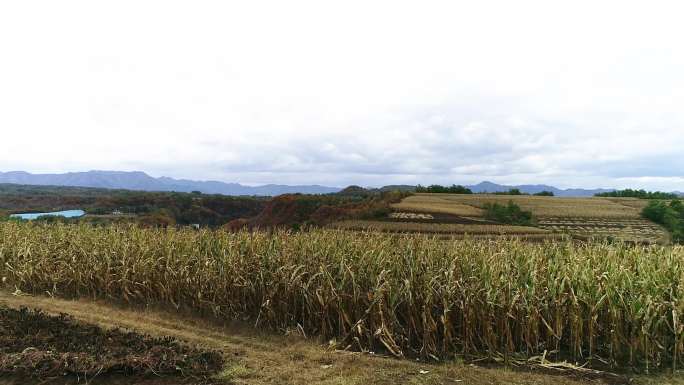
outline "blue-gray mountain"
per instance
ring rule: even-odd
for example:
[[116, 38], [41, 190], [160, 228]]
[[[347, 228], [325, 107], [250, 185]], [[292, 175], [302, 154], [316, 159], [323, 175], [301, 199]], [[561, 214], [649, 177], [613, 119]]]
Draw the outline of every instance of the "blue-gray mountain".
[[[185, 192], [198, 191], [209, 194], [273, 196], [288, 193], [322, 194], [338, 192], [342, 188], [316, 185], [283, 185], [271, 184], [259, 186], [247, 186], [236, 183], [228, 183], [217, 181], [197, 181], [165, 177], [155, 178], [143, 172], [101, 171], [76, 172], [60, 174], [33, 174], [21, 171], [0, 172], [0, 183], [6, 183], [30, 185], [70, 186], [151, 191], [170, 191]], [[557, 196], [574, 196], [578, 197], [591, 196], [597, 193], [612, 191], [614, 189], [561, 189], [547, 185], [502, 185], [486, 181], [475, 185], [466, 186], [476, 193], [508, 191], [512, 188], [516, 188], [523, 192], [532, 194], [544, 191], [551, 191]], [[410, 191], [416, 186], [407, 185], [384, 186], [383, 190], [398, 189]]]
[[[533, 194], [545, 191], [553, 192], [555, 196], [574, 197], [583, 197], [594, 196], [595, 194], [615, 191], [615, 189], [561, 189], [547, 185], [501, 185], [486, 181], [475, 185], [465, 186], [471, 189], [474, 193], [495, 192], [504, 192], [514, 188], [518, 189], [524, 193]], [[672, 193], [684, 196], [684, 192], [673, 191]]]
[[576, 197], [583, 197], [594, 196], [594, 194], [614, 191], [614, 189], [560, 189], [553, 186], [545, 185], [501, 185], [491, 182], [486, 181], [475, 185], [466, 186], [475, 193], [494, 192], [504, 192], [514, 188], [519, 190], [524, 193], [533, 194], [545, 191], [553, 192], [555, 196]]
[[33, 174], [21, 171], [0, 173], [0, 183], [6, 183], [30, 185], [69, 186], [152, 191], [166, 191], [187, 192], [198, 191], [209, 194], [272, 196], [289, 193], [323, 194], [337, 192], [341, 188], [315, 185], [297, 185], [293, 186], [272, 184], [260, 186], [247, 186], [236, 183], [227, 183], [216, 181], [197, 181], [182, 179], [176, 179], [165, 177], [155, 178], [143, 172], [99, 171], [77, 172], [58, 174]]

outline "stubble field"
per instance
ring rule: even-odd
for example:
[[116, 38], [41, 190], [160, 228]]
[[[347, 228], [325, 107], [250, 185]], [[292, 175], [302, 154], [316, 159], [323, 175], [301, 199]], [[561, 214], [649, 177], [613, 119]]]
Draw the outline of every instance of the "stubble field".
[[[643, 199], [629, 198], [579, 198], [477, 194], [440, 194], [420, 193], [408, 197], [392, 205], [393, 212], [386, 218], [379, 220], [366, 220], [344, 221], [336, 223], [331, 227], [354, 230], [369, 229], [393, 232], [419, 232], [441, 234], [484, 236], [488, 234], [494, 237], [504, 235], [525, 236], [536, 239], [560, 239], [563, 234], [585, 240], [593, 238], [606, 239], [618, 239], [631, 242], [652, 243], [666, 243], [670, 240], [667, 233], [661, 226], [640, 217], [641, 211], [649, 201]], [[507, 204], [510, 200], [535, 216], [537, 222], [532, 226], [513, 226], [486, 221], [483, 217], [485, 205], [493, 203]]]

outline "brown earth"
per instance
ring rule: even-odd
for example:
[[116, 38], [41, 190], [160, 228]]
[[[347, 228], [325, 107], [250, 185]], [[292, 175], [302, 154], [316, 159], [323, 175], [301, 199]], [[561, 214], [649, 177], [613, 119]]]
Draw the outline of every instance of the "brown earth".
[[201, 351], [183, 345], [171, 337], [154, 337], [116, 328], [106, 330], [96, 325], [77, 321], [65, 314], [51, 315], [24, 307], [13, 309], [0, 306], [0, 376], [10, 376], [38, 381], [52, 380], [60, 378], [65, 380], [103, 376], [124, 376], [132, 379], [152, 376], [192, 378], [196, 382], [204, 382], [223, 368], [223, 355], [217, 351]]

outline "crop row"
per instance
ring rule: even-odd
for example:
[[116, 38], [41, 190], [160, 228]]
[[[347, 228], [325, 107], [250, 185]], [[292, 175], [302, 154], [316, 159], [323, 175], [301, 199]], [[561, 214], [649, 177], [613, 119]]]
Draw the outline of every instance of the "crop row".
[[201, 230], [0, 223], [0, 275], [7, 288], [68, 297], [86, 297], [135, 303], [153, 303], [186, 308], [223, 318], [251, 318], [256, 325], [278, 330], [300, 326], [306, 333], [335, 338], [339, 346], [371, 350], [382, 349], [396, 355], [446, 358], [455, 356], [504, 358], [543, 355], [548, 359], [607, 362], [615, 366], [664, 367], [680, 364], [684, 346], [684, 248], [636, 245], [562, 242], [533, 244], [509, 240], [439, 240], [432, 236], [317, 230], [298, 232], [229, 232]]

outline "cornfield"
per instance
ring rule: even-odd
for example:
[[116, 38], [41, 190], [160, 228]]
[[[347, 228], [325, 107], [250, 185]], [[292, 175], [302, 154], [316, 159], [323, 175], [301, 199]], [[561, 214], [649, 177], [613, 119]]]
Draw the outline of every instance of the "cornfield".
[[554, 359], [648, 368], [678, 366], [684, 350], [684, 249], [680, 247], [640, 246], [601, 243], [583, 244], [568, 242], [533, 244], [510, 240], [481, 241], [467, 240], [443, 241], [427, 235], [409, 235], [331, 230], [252, 232], [195, 231], [188, 229], [142, 229], [133, 227], [14, 223], [0, 223], [0, 276], [7, 289], [69, 297], [87, 297], [117, 301], [163, 304], [229, 318], [249, 318], [258, 326], [279, 330], [296, 327], [308, 333], [335, 339], [339, 346], [367, 350], [381, 349], [401, 357], [447, 358], [455, 356], [501, 359], [539, 356]]
[[530, 234], [555, 236], [548, 230], [527, 226], [506, 225], [494, 224], [473, 224], [439, 223], [402, 222], [364, 220], [346, 220], [333, 223], [329, 227], [338, 229], [353, 230], [368, 230], [398, 232], [411, 232], [424, 233], [447, 234], [462, 234], [479, 235], [483, 234], [494, 235], [526, 235]]

